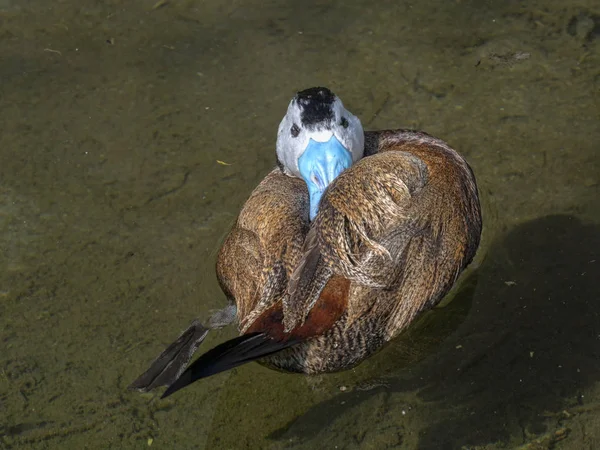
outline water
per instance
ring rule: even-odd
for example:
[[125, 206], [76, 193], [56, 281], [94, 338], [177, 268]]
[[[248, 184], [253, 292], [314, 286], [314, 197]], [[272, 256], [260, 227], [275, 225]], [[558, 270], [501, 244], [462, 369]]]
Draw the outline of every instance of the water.
[[[0, 448], [214, 448], [475, 449], [528, 448], [591, 449], [600, 447], [600, 317], [598, 313], [600, 232], [599, 173], [600, 10], [593, 0], [512, 2], [405, 2], [163, 1], [64, 1], [53, 2], [0, 0], [0, 336]], [[215, 252], [246, 196], [273, 165], [276, 128], [294, 91], [316, 85], [330, 86], [368, 128], [417, 127], [446, 140], [467, 157], [477, 175], [485, 211], [485, 234], [479, 258], [445, 306], [428, 314], [397, 341], [353, 371], [315, 378], [281, 374], [254, 364], [211, 378], [167, 400], [126, 391], [126, 387], [195, 316], [204, 317], [225, 303], [214, 276]], [[236, 334], [230, 328], [208, 337], [207, 348]]]

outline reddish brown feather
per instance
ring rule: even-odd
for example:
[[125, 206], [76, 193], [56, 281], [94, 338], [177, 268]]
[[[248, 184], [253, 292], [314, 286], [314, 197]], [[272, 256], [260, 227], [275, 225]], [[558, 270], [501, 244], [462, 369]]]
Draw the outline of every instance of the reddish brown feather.
[[260, 315], [248, 329], [246, 333], [262, 332], [279, 341], [286, 341], [290, 339], [303, 340], [323, 334], [335, 324], [347, 309], [350, 281], [340, 276], [334, 276], [329, 281], [321, 293], [318, 300], [310, 311], [303, 325], [293, 329], [289, 333], [284, 332], [282, 302], [277, 303]]

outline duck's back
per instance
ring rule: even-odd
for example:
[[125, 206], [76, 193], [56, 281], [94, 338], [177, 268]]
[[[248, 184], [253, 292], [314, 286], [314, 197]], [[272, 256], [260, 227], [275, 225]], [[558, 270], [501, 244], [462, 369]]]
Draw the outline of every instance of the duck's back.
[[[444, 142], [422, 133], [407, 131], [366, 132], [365, 157], [338, 177], [329, 187], [322, 199], [318, 214], [313, 223], [308, 220], [309, 196], [303, 180], [287, 176], [279, 168], [272, 171], [253, 192], [224, 243], [218, 256], [217, 271], [223, 291], [237, 304], [240, 333], [265, 332], [277, 339], [295, 338], [297, 344], [262, 360], [267, 364], [285, 370], [309, 373], [318, 373], [345, 369], [360, 362], [405, 328], [421, 312], [437, 304], [475, 254], [481, 233], [481, 218], [474, 176], [466, 162]], [[289, 282], [299, 265], [311, 266], [299, 275], [305, 278], [300, 297], [289, 296]], [[284, 313], [294, 310], [295, 297], [303, 307], [291, 330], [283, 330]], [[317, 258], [307, 264], [307, 242], [317, 248]]]

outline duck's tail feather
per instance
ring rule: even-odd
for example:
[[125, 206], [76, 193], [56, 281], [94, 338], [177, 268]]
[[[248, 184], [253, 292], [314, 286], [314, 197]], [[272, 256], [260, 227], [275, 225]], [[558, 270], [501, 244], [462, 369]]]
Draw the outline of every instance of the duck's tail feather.
[[264, 333], [256, 332], [243, 335], [230, 340], [214, 348], [202, 355], [185, 370], [174, 383], [169, 386], [161, 398], [166, 398], [181, 389], [200, 379], [222, 372], [280, 351], [299, 342], [293, 339], [282, 341], [275, 340]]
[[168, 386], [178, 379], [184, 369], [191, 359], [194, 353], [205, 338], [209, 330], [201, 324], [198, 320], [194, 320], [190, 326], [168, 348], [164, 350], [152, 364], [149, 369], [136, 379], [128, 388], [143, 392], [147, 392], [159, 386]]

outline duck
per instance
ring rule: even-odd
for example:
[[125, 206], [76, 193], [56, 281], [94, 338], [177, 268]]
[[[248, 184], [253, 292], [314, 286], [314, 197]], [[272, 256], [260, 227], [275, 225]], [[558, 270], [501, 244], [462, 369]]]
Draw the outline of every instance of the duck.
[[[466, 160], [445, 142], [422, 131], [404, 129], [364, 131], [360, 119], [345, 108], [339, 97], [326, 87], [313, 87], [295, 93], [278, 128], [276, 147], [277, 165], [258, 185], [249, 196], [218, 252], [216, 266], [217, 281], [228, 300], [226, 307], [213, 313], [206, 322], [196, 319], [129, 387], [142, 393], [166, 385], [162, 399], [197, 381], [252, 361], [280, 371], [312, 375], [347, 370], [366, 360], [405, 330], [421, 314], [437, 305], [475, 256], [481, 238], [482, 217], [475, 175]], [[210, 330], [221, 328], [236, 322], [240, 335], [216, 346], [188, 364]]]

